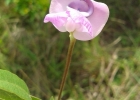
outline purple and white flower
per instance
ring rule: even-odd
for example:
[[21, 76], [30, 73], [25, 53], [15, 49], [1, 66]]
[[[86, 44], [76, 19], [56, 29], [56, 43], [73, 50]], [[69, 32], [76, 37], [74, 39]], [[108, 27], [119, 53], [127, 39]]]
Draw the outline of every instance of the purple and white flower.
[[90, 40], [97, 36], [100, 33], [107, 21], [109, 16], [109, 10], [107, 5], [103, 3], [94, 1], [92, 0], [51, 0], [50, 9], [49, 14], [46, 15], [44, 19], [44, 21], [45, 23], [50, 22], [60, 31], [63, 32], [69, 31], [67, 32], [73, 33], [74, 39], [75, 37], [78, 41], [79, 40], [85, 41]]

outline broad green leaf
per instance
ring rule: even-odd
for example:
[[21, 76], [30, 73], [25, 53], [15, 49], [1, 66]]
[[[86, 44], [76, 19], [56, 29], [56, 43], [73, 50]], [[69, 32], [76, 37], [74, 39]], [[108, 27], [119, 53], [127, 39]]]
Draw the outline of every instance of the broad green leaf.
[[20, 98], [16, 95], [12, 93], [2, 90], [0, 90], [0, 100], [24, 100]]
[[34, 96], [31, 96], [32, 100], [42, 100]]
[[32, 100], [29, 94], [29, 91], [27, 86], [26, 86], [25, 82], [16, 75], [8, 71], [0, 69], [0, 98], [4, 99], [5, 100]]
[[0, 81], [4, 81], [7, 82], [12, 83], [20, 87], [28, 93], [29, 93], [28, 87], [27, 86], [25, 82], [16, 75], [6, 70], [4, 70], [0, 69]]

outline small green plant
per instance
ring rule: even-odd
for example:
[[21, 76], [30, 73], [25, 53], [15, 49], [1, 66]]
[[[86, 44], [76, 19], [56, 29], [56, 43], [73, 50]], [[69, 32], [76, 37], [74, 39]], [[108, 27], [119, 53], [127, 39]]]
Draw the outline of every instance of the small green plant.
[[28, 88], [24, 81], [21, 79], [16, 75], [8, 71], [0, 69], [0, 98], [3, 100], [40, 100], [39, 98], [32, 96], [31, 96]]

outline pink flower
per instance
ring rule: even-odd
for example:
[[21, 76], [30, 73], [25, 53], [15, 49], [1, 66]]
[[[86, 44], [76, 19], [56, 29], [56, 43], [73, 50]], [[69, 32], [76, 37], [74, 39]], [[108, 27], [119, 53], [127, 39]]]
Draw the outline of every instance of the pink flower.
[[97, 36], [100, 33], [107, 21], [109, 16], [109, 10], [107, 5], [103, 3], [94, 1], [92, 0], [52, 0], [50, 6], [50, 13], [45, 16], [44, 21], [45, 23], [50, 22], [60, 31], [63, 32], [69, 31], [67, 32], [73, 33], [74, 38], [75, 38], [78, 40], [87, 41], [85, 40], [90, 40]]

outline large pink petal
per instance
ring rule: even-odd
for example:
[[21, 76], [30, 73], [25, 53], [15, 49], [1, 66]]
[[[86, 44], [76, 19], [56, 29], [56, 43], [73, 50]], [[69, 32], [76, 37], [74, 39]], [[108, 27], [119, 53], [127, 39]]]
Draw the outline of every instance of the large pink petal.
[[51, 22], [58, 30], [62, 32], [66, 32], [65, 25], [66, 22], [68, 17], [66, 12], [59, 12], [61, 13], [57, 13], [47, 14], [44, 19], [44, 23]]
[[73, 34], [73, 35], [77, 40], [88, 41], [86, 40], [91, 40], [93, 37], [92, 26], [88, 20], [84, 19], [78, 19], [82, 21], [81, 22], [76, 24], [76, 29]]
[[83, 40], [84, 41], [89, 40], [93, 38], [93, 31], [92, 26], [88, 19], [85, 17], [78, 11], [71, 8], [68, 8], [67, 14], [68, 14], [71, 19], [75, 22], [75, 25], [76, 27], [74, 32], [73, 35], [77, 40]]
[[92, 37], [88, 34], [85, 32], [79, 32], [75, 31], [73, 35], [75, 39], [83, 41], [87, 41], [92, 39], [94, 37]]
[[62, 12], [67, 10], [67, 6], [72, 2], [77, 1], [81, 1], [79, 0], [51, 0], [50, 9], [49, 13], [50, 12], [51, 13], [55, 13]]
[[106, 23], [108, 19], [109, 15], [109, 10], [107, 5], [106, 4], [94, 1], [92, 1], [94, 6], [94, 9], [92, 15], [88, 17], [88, 19], [92, 25], [93, 27], [93, 32], [94, 36], [93, 37], [97, 36], [101, 31]]

